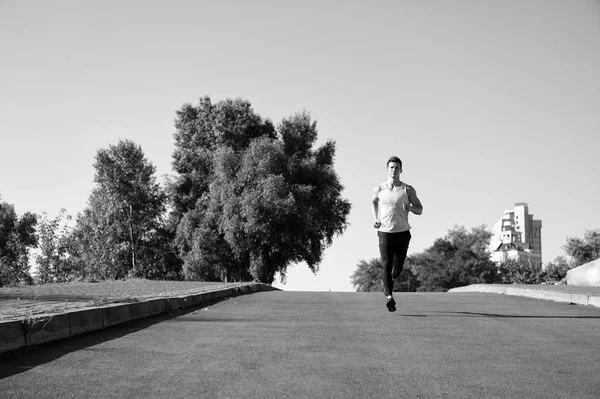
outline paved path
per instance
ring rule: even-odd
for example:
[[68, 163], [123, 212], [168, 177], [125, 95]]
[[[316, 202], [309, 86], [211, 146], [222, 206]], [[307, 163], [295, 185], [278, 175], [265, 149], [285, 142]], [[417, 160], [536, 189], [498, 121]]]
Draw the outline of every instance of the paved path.
[[0, 391], [3, 397], [150, 398], [284, 398], [288, 397], [383, 398], [600, 398], [600, 346], [600, 308], [504, 295], [473, 293], [433, 293], [397, 294], [398, 312], [388, 313], [380, 293], [316, 293], [271, 291], [239, 296], [194, 308], [135, 321], [43, 345], [0, 354]]
[[[11, 350], [69, 337], [121, 323], [183, 308], [218, 298], [272, 288], [265, 285], [230, 283], [157, 281], [137, 279], [132, 280], [94, 283], [51, 284], [18, 288], [0, 288], [0, 353]], [[476, 284], [451, 290], [451, 292], [475, 292], [498, 293], [600, 307], [600, 287], [584, 287], [561, 285], [498, 285]]]

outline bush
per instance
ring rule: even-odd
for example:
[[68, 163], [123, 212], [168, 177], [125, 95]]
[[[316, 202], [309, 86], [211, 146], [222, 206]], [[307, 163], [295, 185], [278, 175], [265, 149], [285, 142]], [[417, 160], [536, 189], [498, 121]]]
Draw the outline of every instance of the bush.
[[525, 261], [509, 260], [502, 263], [498, 266], [498, 272], [499, 282], [505, 284], [541, 284], [544, 280], [545, 272], [540, 265], [536, 265], [530, 261]]
[[569, 262], [565, 257], [559, 256], [554, 261], [550, 262], [546, 265], [545, 271], [544, 282], [553, 284], [565, 282], [567, 272], [575, 266], [574, 262]]

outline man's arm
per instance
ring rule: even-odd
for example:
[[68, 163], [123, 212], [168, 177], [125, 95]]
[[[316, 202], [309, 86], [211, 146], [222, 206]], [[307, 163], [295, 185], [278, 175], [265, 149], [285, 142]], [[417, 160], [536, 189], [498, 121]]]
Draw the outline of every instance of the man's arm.
[[409, 197], [410, 203], [410, 207], [409, 205], [408, 211], [412, 212], [417, 215], [421, 215], [423, 211], [423, 206], [421, 202], [416, 193], [416, 191], [413, 186], [408, 186], [408, 190], [407, 191]]
[[381, 186], [376, 186], [373, 192], [372, 199], [372, 210], [375, 222], [374, 228], [378, 228], [382, 225], [379, 219], [378, 205], [379, 199], [378, 195], [381, 190]]

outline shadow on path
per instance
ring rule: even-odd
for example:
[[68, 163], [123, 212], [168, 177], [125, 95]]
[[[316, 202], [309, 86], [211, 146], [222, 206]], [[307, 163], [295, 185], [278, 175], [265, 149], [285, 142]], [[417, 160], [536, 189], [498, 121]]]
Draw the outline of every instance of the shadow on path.
[[463, 311], [464, 312], [450, 311], [451, 312], [443, 311], [436, 311], [429, 314], [403, 314], [402, 317], [434, 317], [438, 316], [447, 317], [479, 317], [502, 318], [512, 318], [535, 319], [600, 319], [600, 315], [593, 316], [579, 315], [514, 315], [508, 314], [486, 313]]
[[[181, 310], [170, 313], [165, 313], [151, 317], [135, 320], [103, 329], [39, 345], [22, 348], [12, 351], [0, 353], [0, 380], [29, 370], [43, 364], [51, 362], [73, 352], [84, 349], [125, 336], [150, 327], [155, 324], [180, 317], [229, 299], [230, 298], [220, 298]], [[203, 321], [209, 322], [211, 321], [203, 318]]]

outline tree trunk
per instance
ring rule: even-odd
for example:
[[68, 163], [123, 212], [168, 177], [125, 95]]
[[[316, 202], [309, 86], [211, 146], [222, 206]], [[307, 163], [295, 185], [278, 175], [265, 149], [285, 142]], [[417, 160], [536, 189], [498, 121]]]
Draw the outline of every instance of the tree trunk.
[[129, 205], [129, 216], [128, 221], [130, 237], [130, 246], [131, 256], [132, 268], [134, 275], [134, 276], [139, 277], [138, 272], [136, 266], [136, 260], [135, 247], [133, 229], [132, 216], [133, 210], [132, 212], [132, 207], [133, 206]]

